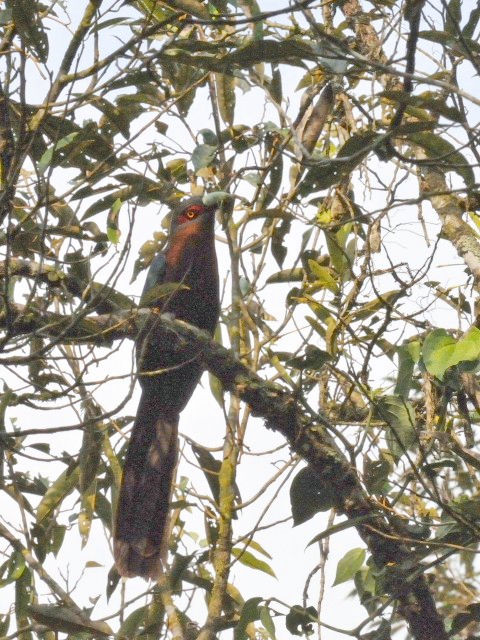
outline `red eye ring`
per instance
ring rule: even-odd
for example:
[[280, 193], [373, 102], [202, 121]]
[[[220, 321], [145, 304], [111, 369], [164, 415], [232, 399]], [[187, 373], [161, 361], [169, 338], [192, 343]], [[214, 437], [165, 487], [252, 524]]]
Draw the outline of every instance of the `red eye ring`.
[[204, 209], [205, 208], [200, 205], [192, 205], [185, 210], [182, 217], [187, 220], [192, 220], [198, 216], [199, 214], [203, 213]]

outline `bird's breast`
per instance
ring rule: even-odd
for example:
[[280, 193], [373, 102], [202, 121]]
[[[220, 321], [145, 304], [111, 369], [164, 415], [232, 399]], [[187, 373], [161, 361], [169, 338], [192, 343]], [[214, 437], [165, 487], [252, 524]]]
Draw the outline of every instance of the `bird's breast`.
[[219, 285], [217, 261], [212, 237], [201, 242], [191, 242], [189, 247], [182, 252], [178, 251], [174, 244], [166, 257], [167, 262], [166, 281], [179, 283], [183, 285], [164, 302], [163, 310], [173, 313], [176, 318], [183, 320], [213, 334], [219, 315]]

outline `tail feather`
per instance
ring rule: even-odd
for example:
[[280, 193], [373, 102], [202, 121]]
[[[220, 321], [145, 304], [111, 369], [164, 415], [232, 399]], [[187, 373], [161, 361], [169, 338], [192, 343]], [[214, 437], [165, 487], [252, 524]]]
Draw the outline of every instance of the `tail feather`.
[[159, 577], [166, 559], [170, 524], [169, 511], [174, 475], [178, 452], [178, 414], [171, 414], [158, 408], [148, 392], [143, 392], [126, 457], [121, 489], [118, 501], [114, 538], [114, 553], [116, 566], [119, 574], [126, 577], [139, 576], [155, 579]]

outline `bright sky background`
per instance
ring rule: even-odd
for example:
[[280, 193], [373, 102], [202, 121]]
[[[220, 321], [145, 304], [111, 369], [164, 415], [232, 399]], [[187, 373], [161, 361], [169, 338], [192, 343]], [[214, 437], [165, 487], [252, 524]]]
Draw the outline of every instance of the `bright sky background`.
[[[295, 529], [290, 521], [258, 533], [255, 538], [273, 557], [271, 565], [278, 579], [235, 563], [230, 581], [238, 587], [245, 598], [256, 596], [274, 597], [290, 605], [301, 604], [305, 579], [319, 560], [318, 547], [306, 548], [307, 542], [327, 526], [327, 514], [321, 514]], [[95, 521], [87, 546], [80, 552], [75, 533], [71, 545], [65, 545], [56, 559], [47, 556], [45, 566], [61, 582], [56, 572], [59, 566], [71, 587], [85, 570], [89, 579], [81, 580], [72, 595], [78, 604], [88, 607], [90, 597], [100, 596], [91, 617], [95, 620], [113, 614], [119, 607], [119, 588], [107, 604], [105, 596], [105, 572], [98, 568], [85, 568], [86, 561], [94, 561], [108, 568], [112, 565], [111, 550], [100, 525]], [[324, 622], [350, 629], [367, 615], [356, 598], [348, 598], [352, 583], [332, 587], [338, 560], [353, 547], [365, 547], [356, 534], [349, 530], [333, 536], [325, 583], [326, 592], [321, 617]], [[208, 389], [208, 381], [205, 377], [181, 417], [180, 432], [207, 447], [221, 447], [224, 433], [223, 414]], [[239, 484], [243, 501], [247, 501], [275, 471], [271, 458], [252, 454], [279, 446], [284, 440], [264, 428], [261, 420], [251, 419], [246, 441], [248, 452], [239, 468]], [[411, 226], [418, 214], [414, 207], [392, 214], [391, 231], [386, 240], [392, 260], [408, 261], [413, 268], [422, 264], [427, 253], [424, 239]], [[144, 273], [133, 283], [129, 283], [138, 248], [158, 230], [166, 209], [151, 205], [136, 210], [130, 257], [117, 286], [128, 295], [139, 296], [143, 285]], [[132, 345], [129, 341], [107, 361], [107, 371], [113, 376], [127, 376], [102, 387], [99, 396], [105, 410], [115, 407], [127, 393], [132, 367]], [[236, 120], [251, 124], [267, 119], [277, 120], [275, 112], [264, 112], [264, 102], [260, 91], [243, 94], [237, 89]], [[447, 242], [441, 241], [441, 259], [432, 274], [446, 286], [460, 282], [463, 266]], [[72, 412], [18, 412], [17, 427], [26, 428], [72, 424]], [[287, 112], [293, 120], [297, 112], [302, 92], [294, 90], [303, 73], [300, 69], [283, 67], [284, 96], [288, 96]], [[188, 121], [194, 131], [213, 127], [206, 93], [200, 91]], [[274, 285], [263, 290], [268, 312], [280, 322], [284, 312], [284, 299], [290, 285]], [[284, 519], [290, 515], [288, 492], [289, 480], [273, 502], [261, 525]], [[188, 475], [198, 493], [210, 495], [203, 473], [181, 459], [179, 475]], [[235, 535], [241, 535], [251, 529], [259, 515], [259, 510], [244, 509], [235, 523]], [[64, 450], [75, 451], [81, 434], [70, 432], [55, 437], [54, 454]], [[169, 132], [178, 147], [192, 148], [192, 141], [183, 127], [169, 119], [172, 124]], [[45, 94], [45, 86], [32, 71], [32, 82], [27, 88], [29, 100], [37, 104]], [[37, 464], [27, 462], [35, 472], [41, 467], [42, 473], [53, 478], [65, 467], [59, 463]], [[18, 518], [15, 505], [2, 495], [2, 517], [7, 521]], [[140, 578], [126, 582], [126, 601], [147, 586]], [[218, 248], [221, 277], [227, 275], [227, 249], [219, 237]], [[435, 217], [425, 205], [426, 220], [431, 239], [435, 238], [439, 228]], [[284, 263], [288, 266], [290, 257], [295, 255], [303, 228], [299, 226], [297, 234], [289, 237], [288, 244], [291, 252]], [[69, 1], [68, 8], [75, 26], [85, 3]], [[103, 30], [100, 41], [104, 53], [119, 43]], [[140, 390], [136, 386], [131, 400], [123, 411], [124, 416], [135, 412]], [[309, 605], [317, 606], [318, 573], [311, 582]], [[277, 9], [288, 1], [264, 0], [260, 3], [262, 10]], [[193, 513], [189, 530], [203, 531], [202, 519], [199, 513]], [[398, 194], [410, 198], [417, 188], [414, 181], [403, 185]], [[61, 58], [64, 48], [60, 38], [50, 54], [52, 62]], [[157, 133], [151, 126], [142, 135], [141, 142], [148, 146]], [[90, 372], [90, 378], [100, 380], [105, 374], [105, 364]], [[322, 640], [336, 640], [346, 637], [331, 631], [323, 631]], [[289, 456], [285, 448], [273, 457], [279, 466]], [[260, 504], [265, 505], [275, 492], [276, 484], [267, 490]], [[278, 640], [290, 635], [277, 623]], [[126, 209], [120, 213], [120, 224], [127, 228]], [[201, 624], [204, 618], [193, 610], [188, 614]], [[185, 446], [184, 455], [191, 463], [194, 459], [189, 447]], [[76, 494], [64, 502], [67, 507], [78, 498]], [[264, 273], [264, 279], [278, 268], [271, 263], [271, 271]], [[451, 326], [451, 314], [445, 316], [445, 326]], [[377, 375], [384, 378], [386, 371], [383, 364]], [[109, 267], [99, 274], [99, 280], [107, 275]], [[5, 612], [9, 605], [4, 601], [0, 611]], [[379, 207], [372, 195], [372, 209]], [[383, 165], [378, 168], [383, 172], [391, 170]], [[473, 2], [464, 2], [466, 12]], [[32, 437], [30, 442], [41, 441], [41, 437]], [[150, 116], [147, 112], [144, 118], [146, 123]], [[196, 548], [192, 541], [188, 550]], [[122, 249], [123, 235], [118, 250]]]

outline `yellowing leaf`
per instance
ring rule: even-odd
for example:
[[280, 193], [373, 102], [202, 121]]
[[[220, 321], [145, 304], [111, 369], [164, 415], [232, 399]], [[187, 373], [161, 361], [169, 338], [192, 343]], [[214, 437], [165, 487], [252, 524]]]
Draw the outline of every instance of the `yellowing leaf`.
[[217, 98], [220, 114], [224, 122], [229, 125], [233, 124], [235, 105], [235, 79], [233, 75], [217, 73], [218, 74], [214, 74], [217, 92]]
[[72, 471], [66, 470], [52, 483], [40, 502], [37, 508], [37, 521], [40, 522], [50, 515], [55, 508], [60, 505], [63, 500], [74, 488], [78, 484], [80, 472], [78, 466]]
[[326, 288], [335, 293], [338, 289], [337, 281], [333, 275], [334, 272], [328, 267], [319, 265], [317, 261], [309, 259], [308, 262], [309, 267], [312, 273], [315, 278], [315, 280], [311, 285], [312, 288]]
[[276, 578], [276, 576], [272, 568], [265, 562], [256, 557], [251, 553], [247, 551], [242, 549], [234, 548], [232, 551], [232, 555], [236, 557], [238, 561], [247, 566], [252, 568], [263, 572]]

